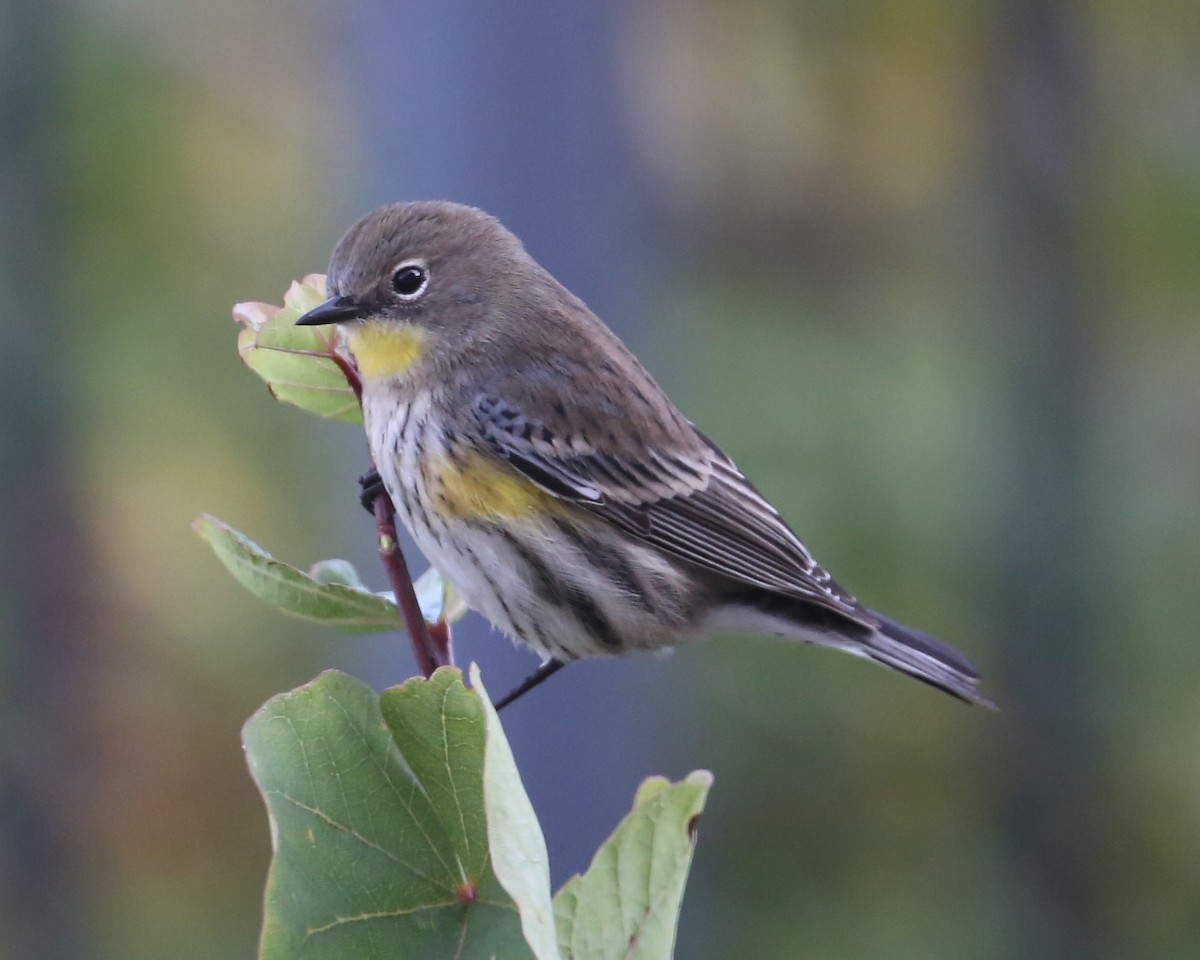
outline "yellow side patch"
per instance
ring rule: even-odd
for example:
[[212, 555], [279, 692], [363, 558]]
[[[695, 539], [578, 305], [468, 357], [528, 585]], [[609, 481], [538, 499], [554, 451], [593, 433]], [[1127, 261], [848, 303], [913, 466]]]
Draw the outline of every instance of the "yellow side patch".
[[363, 379], [392, 378], [403, 377], [423, 355], [428, 333], [415, 325], [394, 321], [369, 320], [346, 326], [347, 341]]
[[445, 515], [462, 519], [501, 519], [540, 515], [556, 512], [562, 506], [558, 500], [502, 464], [493, 461], [480, 454], [471, 453], [456, 461], [442, 460], [435, 469], [431, 491], [435, 509]]

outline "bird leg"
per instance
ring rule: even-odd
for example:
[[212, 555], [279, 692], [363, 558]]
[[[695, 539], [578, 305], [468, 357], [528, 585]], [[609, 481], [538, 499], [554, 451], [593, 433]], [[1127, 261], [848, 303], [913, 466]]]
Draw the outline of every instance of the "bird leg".
[[546, 661], [515, 688], [494, 703], [495, 710], [499, 711], [516, 700], [524, 694], [535, 687], [567, 665], [567, 662], [551, 658]]

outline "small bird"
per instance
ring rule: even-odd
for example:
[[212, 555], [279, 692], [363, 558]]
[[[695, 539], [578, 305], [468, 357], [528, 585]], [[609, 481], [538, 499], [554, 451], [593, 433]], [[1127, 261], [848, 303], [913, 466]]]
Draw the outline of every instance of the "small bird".
[[365, 427], [375, 467], [403, 522], [426, 557], [492, 625], [543, 655], [543, 666], [512, 697], [572, 660], [671, 647], [714, 628], [740, 628], [833, 647], [882, 663], [964, 700], [992, 706], [976, 689], [978, 674], [966, 658], [943, 642], [868, 609], [833, 579], [727, 455], [680, 412], [622, 341], [582, 302], [539, 265], [500, 222], [481, 210], [445, 201], [390, 204], [365, 216], [348, 230], [332, 253], [328, 274], [329, 299], [296, 321], [304, 325], [340, 323], [361, 377]]

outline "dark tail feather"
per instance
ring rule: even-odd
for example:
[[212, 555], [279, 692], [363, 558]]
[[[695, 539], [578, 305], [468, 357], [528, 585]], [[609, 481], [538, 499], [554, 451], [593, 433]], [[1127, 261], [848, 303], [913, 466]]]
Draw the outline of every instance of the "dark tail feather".
[[964, 701], [977, 704], [993, 710], [998, 708], [975, 690], [980, 677], [970, 662], [956, 650], [934, 637], [896, 622], [871, 610], [870, 615], [879, 621], [880, 627], [862, 643], [862, 652], [871, 658]]
[[[725, 620], [726, 624], [792, 637], [799, 640], [838, 648], [867, 658], [890, 667], [964, 701], [996, 710], [995, 705], [975, 690], [980, 677], [972, 664], [959, 652], [936, 638], [898, 623], [873, 611], [862, 611], [880, 625], [873, 630], [861, 618], [853, 619], [807, 600], [773, 591], [743, 588], [731, 598], [725, 612], [741, 611]], [[748, 613], [753, 619], [743, 619]]]

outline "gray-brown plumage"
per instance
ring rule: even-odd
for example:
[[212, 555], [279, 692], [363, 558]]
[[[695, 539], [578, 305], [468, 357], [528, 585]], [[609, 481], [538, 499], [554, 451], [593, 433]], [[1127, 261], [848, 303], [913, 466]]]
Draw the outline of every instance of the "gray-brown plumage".
[[364, 418], [375, 464], [406, 525], [429, 558], [494, 625], [560, 661], [673, 645], [715, 626], [742, 627], [840, 648], [886, 664], [965, 700], [988, 704], [976, 691], [977, 674], [965, 658], [943, 643], [870, 611], [833, 580], [727, 456], [682, 415], [627, 348], [591, 311], [536, 263], [512, 234], [484, 212], [455, 204], [426, 202], [386, 206], [355, 224], [336, 246], [329, 269], [330, 299], [299, 322], [343, 324], [363, 378]]

